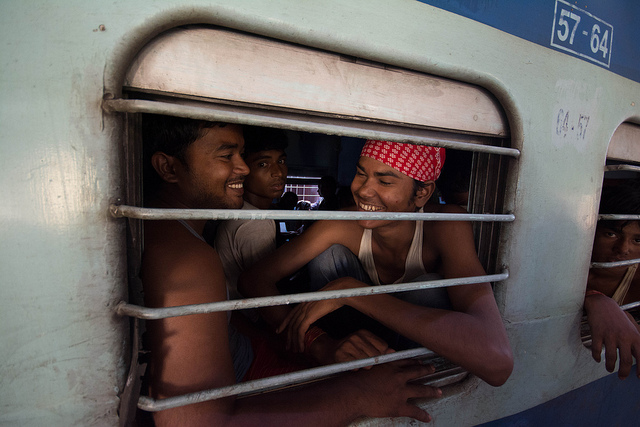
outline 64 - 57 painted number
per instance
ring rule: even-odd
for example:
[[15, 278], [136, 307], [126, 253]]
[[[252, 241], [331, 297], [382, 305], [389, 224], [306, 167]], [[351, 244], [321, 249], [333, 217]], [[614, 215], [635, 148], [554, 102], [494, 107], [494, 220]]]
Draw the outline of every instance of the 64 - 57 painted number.
[[577, 114], [577, 121], [576, 118], [576, 114], [571, 114], [569, 110], [559, 109], [556, 120], [556, 135], [565, 138], [570, 137], [579, 140], [584, 140], [586, 136], [588, 124], [589, 124], [590, 116], [583, 114]]

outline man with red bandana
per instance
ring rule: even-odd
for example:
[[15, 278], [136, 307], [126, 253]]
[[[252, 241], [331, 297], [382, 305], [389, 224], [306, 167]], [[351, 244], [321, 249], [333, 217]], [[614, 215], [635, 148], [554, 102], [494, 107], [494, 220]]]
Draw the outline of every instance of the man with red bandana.
[[[428, 348], [475, 374], [490, 384], [497, 386], [503, 384], [511, 373], [513, 361], [509, 342], [489, 283], [449, 287], [436, 292], [445, 292], [448, 300], [438, 308], [421, 305], [389, 295], [379, 295], [334, 299], [300, 304], [293, 311], [285, 306], [270, 307], [261, 311], [264, 319], [280, 332], [286, 331], [288, 345], [295, 350], [307, 352], [323, 364], [374, 356], [391, 351], [388, 342], [366, 330], [358, 330], [345, 337], [333, 337], [312, 324], [326, 315], [347, 305], [409, 340]], [[345, 251], [359, 259], [366, 274], [353, 277], [326, 277], [330, 281], [322, 290], [334, 290], [365, 286], [369, 283], [382, 284], [411, 281], [425, 274], [436, 273], [445, 279], [485, 275], [476, 253], [470, 222], [435, 221], [344, 220], [340, 221], [318, 221], [310, 229], [257, 264], [241, 276], [238, 286], [245, 295], [262, 296], [278, 294], [274, 283], [299, 269], [328, 250], [333, 251], [338, 244], [347, 249], [338, 255], [328, 255], [339, 264]], [[363, 148], [351, 188], [358, 210], [370, 212], [417, 212], [464, 213], [459, 206], [426, 204], [435, 189], [435, 183], [445, 159], [444, 149], [403, 143], [369, 140]]]

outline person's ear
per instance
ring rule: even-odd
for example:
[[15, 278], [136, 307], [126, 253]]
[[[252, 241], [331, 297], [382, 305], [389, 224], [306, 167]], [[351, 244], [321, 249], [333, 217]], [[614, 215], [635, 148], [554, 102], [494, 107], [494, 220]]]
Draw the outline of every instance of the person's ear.
[[428, 201], [431, 197], [435, 190], [435, 181], [426, 181], [423, 186], [418, 189], [414, 198], [414, 202], [417, 207], [422, 208]]
[[162, 152], [157, 152], [152, 155], [151, 162], [152, 165], [160, 177], [166, 182], [171, 183], [175, 183], [179, 180], [176, 172], [176, 167], [180, 167], [178, 166], [179, 160], [173, 156], [166, 154]]

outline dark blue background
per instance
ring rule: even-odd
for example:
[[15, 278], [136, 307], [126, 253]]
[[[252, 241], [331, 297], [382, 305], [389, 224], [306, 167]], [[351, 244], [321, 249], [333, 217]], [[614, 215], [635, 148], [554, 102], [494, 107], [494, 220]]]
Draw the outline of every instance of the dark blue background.
[[[566, 54], [579, 57], [563, 50], [550, 46], [554, 18], [555, 0], [418, 0], [416, 0], [469, 18], [535, 43]], [[640, 21], [640, 0], [605, 0], [575, 1], [568, 2], [612, 25], [614, 30], [613, 43], [609, 70], [640, 83], [640, 33], [638, 28]], [[606, 67], [584, 59], [595, 66]]]

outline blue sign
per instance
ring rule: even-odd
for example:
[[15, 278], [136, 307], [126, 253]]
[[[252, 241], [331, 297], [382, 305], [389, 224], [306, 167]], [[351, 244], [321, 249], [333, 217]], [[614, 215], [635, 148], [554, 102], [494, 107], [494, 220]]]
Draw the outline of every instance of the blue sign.
[[608, 68], [610, 67], [611, 49], [613, 38], [613, 26], [585, 11], [574, 7], [570, 4], [563, 0], [556, 0], [555, 14], [551, 40], [551, 46], [570, 52], [578, 56], [595, 62]]
[[526, 1], [504, 0], [417, 0], [419, 1], [469, 18], [546, 47], [580, 58], [640, 83], [640, 32], [638, 26], [640, 19], [640, 0], [586, 0], [569, 2], [564, 0], [530, 0]]

